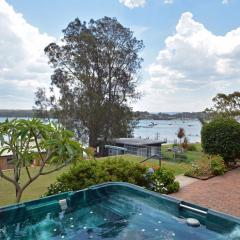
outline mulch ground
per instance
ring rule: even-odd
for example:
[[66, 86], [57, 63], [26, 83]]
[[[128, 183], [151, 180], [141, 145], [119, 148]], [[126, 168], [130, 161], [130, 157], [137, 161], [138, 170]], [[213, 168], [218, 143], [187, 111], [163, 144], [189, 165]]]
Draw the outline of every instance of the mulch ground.
[[240, 168], [238, 168], [226, 173], [222, 176], [218, 176], [204, 181], [199, 180], [191, 184], [180, 189], [180, 191], [170, 195], [173, 197], [200, 205], [209, 208], [239, 217], [240, 217]]

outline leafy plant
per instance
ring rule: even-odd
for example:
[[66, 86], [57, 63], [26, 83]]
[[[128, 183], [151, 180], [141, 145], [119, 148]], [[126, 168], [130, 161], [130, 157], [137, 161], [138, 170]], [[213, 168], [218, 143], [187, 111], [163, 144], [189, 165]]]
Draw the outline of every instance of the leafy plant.
[[224, 160], [219, 156], [212, 156], [211, 161], [211, 170], [214, 175], [223, 175], [225, 173], [226, 169], [224, 162]]
[[215, 155], [204, 155], [203, 157], [196, 162], [192, 164], [191, 168], [186, 171], [185, 174], [186, 176], [197, 177], [201, 177], [215, 175], [220, 175], [224, 174], [225, 170], [226, 170], [223, 158], [219, 156]]
[[[71, 167], [69, 171], [63, 174], [58, 178], [56, 183], [49, 186], [48, 190], [46, 195], [50, 195], [65, 191], [83, 189], [92, 185], [108, 182], [117, 181], [130, 183], [145, 187], [151, 190], [156, 191], [162, 193], [170, 193], [178, 190], [179, 187], [175, 181], [174, 173], [163, 168], [161, 169], [157, 168], [155, 170], [137, 162], [130, 161], [119, 158], [114, 158], [100, 161], [96, 160], [87, 160], [79, 162], [76, 166]], [[161, 189], [157, 187], [157, 184], [161, 184]]]
[[[0, 124], [0, 135], [1, 147], [0, 155], [8, 153], [12, 153], [12, 163], [14, 166], [13, 176], [11, 177], [5, 174], [3, 170], [0, 167], [0, 176], [14, 185], [16, 193], [16, 202], [20, 201], [23, 191], [40, 176], [48, 174], [61, 169], [68, 164], [77, 162], [83, 154], [84, 148], [77, 142], [73, 138], [73, 133], [64, 129], [60, 126], [50, 124], [45, 124], [37, 119], [27, 120], [19, 119], [15, 119], [10, 121], [7, 120]], [[36, 158], [39, 163], [38, 171], [35, 175], [31, 175], [29, 168]], [[23, 167], [26, 171], [29, 179], [25, 182], [20, 184]], [[51, 165], [52, 169], [48, 171], [44, 171], [46, 165]]]
[[171, 193], [176, 192], [178, 191], [180, 187], [179, 182], [175, 181], [175, 177], [172, 171], [168, 170], [164, 168], [160, 168], [153, 172], [151, 179], [150, 189], [156, 192], [163, 193]]
[[240, 158], [240, 124], [235, 119], [229, 118], [215, 118], [210, 122], [203, 125], [201, 133], [202, 146], [205, 153], [222, 156], [225, 162], [227, 163], [231, 161], [235, 161], [238, 158]]

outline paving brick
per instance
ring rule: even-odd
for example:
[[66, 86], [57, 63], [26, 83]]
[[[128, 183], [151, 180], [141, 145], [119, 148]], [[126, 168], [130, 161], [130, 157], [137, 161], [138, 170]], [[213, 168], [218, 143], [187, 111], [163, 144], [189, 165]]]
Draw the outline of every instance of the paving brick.
[[180, 189], [180, 191], [170, 195], [173, 197], [200, 205], [206, 207], [219, 211], [230, 214], [235, 216], [240, 217], [240, 168], [231, 171], [227, 173], [222, 176], [218, 176], [207, 180], [200, 180], [195, 182]]

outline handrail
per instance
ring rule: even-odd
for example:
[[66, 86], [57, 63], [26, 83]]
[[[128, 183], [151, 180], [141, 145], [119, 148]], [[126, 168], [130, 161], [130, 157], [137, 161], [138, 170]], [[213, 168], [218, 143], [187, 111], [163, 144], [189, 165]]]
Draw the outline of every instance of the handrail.
[[207, 214], [207, 211], [206, 211], [192, 207], [181, 203], [180, 204], [179, 206], [182, 208], [184, 208], [192, 211], [195, 212], [203, 214]]
[[142, 163], [143, 163], [155, 157], [158, 157], [159, 161], [159, 167], [161, 167], [161, 164], [162, 156], [158, 154], [155, 154], [147, 158], [142, 161], [139, 162]]

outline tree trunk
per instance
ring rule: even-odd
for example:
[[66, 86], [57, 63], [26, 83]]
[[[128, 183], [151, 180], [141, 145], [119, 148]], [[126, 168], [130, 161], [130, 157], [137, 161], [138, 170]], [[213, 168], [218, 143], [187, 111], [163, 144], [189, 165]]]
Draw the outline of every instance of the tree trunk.
[[95, 148], [97, 147], [97, 137], [91, 130], [89, 133], [89, 146]]
[[22, 195], [22, 191], [23, 190], [16, 188], [16, 203], [19, 203], [21, 199]]

